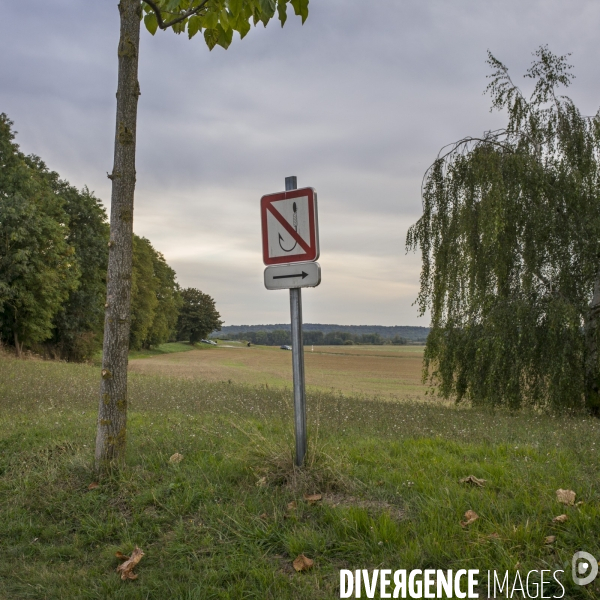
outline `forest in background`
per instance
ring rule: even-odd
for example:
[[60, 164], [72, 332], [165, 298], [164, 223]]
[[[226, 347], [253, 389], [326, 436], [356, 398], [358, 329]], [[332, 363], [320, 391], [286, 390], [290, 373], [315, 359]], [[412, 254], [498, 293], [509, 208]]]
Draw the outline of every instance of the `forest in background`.
[[[38, 156], [22, 154], [16, 143], [11, 121], [4, 113], [0, 116], [0, 343], [13, 346], [19, 356], [25, 348], [53, 358], [75, 361], [87, 360], [102, 347], [106, 290], [109, 231], [106, 212], [100, 200], [85, 187], [80, 191], [48, 168]], [[134, 234], [130, 324], [130, 349], [149, 348], [171, 340], [197, 341], [221, 326], [221, 320], [211, 297], [193, 288], [182, 290], [176, 280], [176, 273], [148, 239]]]

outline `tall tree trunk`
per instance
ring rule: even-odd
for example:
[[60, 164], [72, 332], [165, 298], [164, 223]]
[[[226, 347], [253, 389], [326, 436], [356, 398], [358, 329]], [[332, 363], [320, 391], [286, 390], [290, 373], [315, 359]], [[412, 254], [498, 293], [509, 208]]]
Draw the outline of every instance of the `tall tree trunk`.
[[123, 460], [126, 446], [127, 399], [127, 380], [132, 272], [133, 203], [136, 176], [135, 165], [135, 154], [137, 107], [139, 94], [138, 65], [141, 4], [140, 0], [121, 0], [119, 4], [120, 20], [120, 36], [118, 48], [118, 78], [116, 123], [113, 172], [109, 177], [112, 183], [109, 253], [101, 383], [95, 457], [96, 469], [101, 471]]
[[14, 339], [15, 347], [18, 359], [22, 357], [22, 344], [19, 343], [19, 339], [16, 330], [15, 330], [13, 335]]
[[586, 388], [585, 393], [585, 401], [586, 407], [593, 416], [600, 416], [600, 359], [598, 351], [600, 331], [600, 269], [596, 276], [594, 288], [594, 292], [585, 323], [585, 384]]

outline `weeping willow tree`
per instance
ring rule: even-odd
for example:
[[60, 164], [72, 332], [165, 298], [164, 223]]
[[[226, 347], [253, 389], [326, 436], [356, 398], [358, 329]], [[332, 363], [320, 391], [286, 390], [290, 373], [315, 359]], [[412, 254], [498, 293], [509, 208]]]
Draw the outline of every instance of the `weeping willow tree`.
[[527, 98], [513, 82], [506, 67], [489, 52], [487, 62], [492, 69], [487, 90], [491, 97], [492, 108], [507, 111], [507, 126], [477, 138], [469, 137], [444, 148], [423, 177], [423, 215], [408, 231], [406, 248], [422, 252], [420, 290], [417, 300], [421, 315], [430, 309], [432, 329], [425, 348], [424, 378], [436, 384], [442, 397], [489, 406], [504, 406], [514, 409], [526, 406], [563, 410], [584, 408], [600, 417], [600, 364], [599, 360], [600, 314], [600, 112], [593, 117], [583, 116], [571, 99], [557, 92], [570, 84], [573, 77], [566, 56], [556, 56], [544, 46], [534, 52], [534, 61], [524, 77], [533, 80], [534, 90]]

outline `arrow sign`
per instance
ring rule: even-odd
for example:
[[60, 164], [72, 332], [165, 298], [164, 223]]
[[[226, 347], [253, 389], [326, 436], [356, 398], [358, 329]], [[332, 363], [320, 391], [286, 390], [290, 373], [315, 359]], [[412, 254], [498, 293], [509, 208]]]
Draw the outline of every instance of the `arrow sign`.
[[285, 289], [307, 287], [315, 287], [319, 285], [321, 280], [321, 272], [320, 265], [315, 262], [300, 263], [283, 265], [272, 265], [265, 268], [264, 275], [264, 279], [265, 287], [270, 290]]
[[279, 275], [273, 276], [273, 279], [285, 279], [298, 277], [302, 277], [302, 279], [306, 278], [309, 274], [303, 271], [299, 274]]

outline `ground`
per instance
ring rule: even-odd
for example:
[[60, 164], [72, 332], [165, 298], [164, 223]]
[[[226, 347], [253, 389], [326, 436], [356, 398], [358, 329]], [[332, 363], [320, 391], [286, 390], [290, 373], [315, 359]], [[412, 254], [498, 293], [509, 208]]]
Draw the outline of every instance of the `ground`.
[[[573, 585], [569, 568], [574, 551], [583, 549], [599, 557], [600, 483], [596, 450], [600, 445], [600, 422], [589, 417], [482, 411], [427, 401], [400, 401], [310, 387], [307, 399], [309, 442], [307, 465], [300, 471], [292, 466], [293, 431], [290, 388], [174, 376], [175, 369], [152, 375], [130, 373], [127, 464], [101, 478], [92, 470], [99, 383], [99, 367], [0, 357], [0, 599], [240, 599], [305, 600], [339, 598], [339, 569], [480, 569], [482, 584], [488, 569], [525, 575], [542, 569], [559, 570], [570, 600], [600, 598], [599, 580], [585, 588]], [[133, 581], [122, 581], [116, 571], [119, 551], [129, 555], [138, 545], [144, 553]], [[262, 354], [236, 353], [238, 357], [271, 356], [273, 361], [289, 360], [289, 352], [267, 349]], [[295, 572], [292, 563], [301, 553], [315, 562], [309, 571]], [[572, 490], [576, 495], [572, 506], [558, 502], [556, 490]], [[486, 481], [481, 486], [460, 481], [471, 475]], [[464, 527], [466, 511], [473, 511], [480, 517]], [[565, 522], [552, 521], [564, 513]], [[547, 595], [561, 592], [556, 586]]]
[[[379, 346], [359, 345], [343, 346], [306, 346], [305, 351], [305, 363], [306, 383], [309, 388], [355, 394], [362, 394], [390, 399], [423, 399], [428, 388], [421, 383], [421, 374], [423, 347], [385, 345]], [[292, 354], [277, 347], [255, 346], [232, 342], [220, 342], [218, 347], [200, 345], [190, 352], [158, 355], [148, 358], [130, 360], [130, 371], [137, 373], [204, 379], [210, 381], [230, 381], [252, 385], [261, 384], [280, 387], [292, 386]]]

